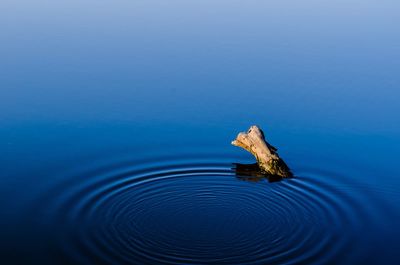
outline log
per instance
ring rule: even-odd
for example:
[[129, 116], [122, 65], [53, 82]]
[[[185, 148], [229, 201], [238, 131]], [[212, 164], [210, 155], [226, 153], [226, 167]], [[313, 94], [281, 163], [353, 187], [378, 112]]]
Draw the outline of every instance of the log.
[[276, 148], [269, 144], [265, 139], [263, 131], [257, 126], [251, 126], [247, 132], [248, 133], [243, 132], [239, 133], [235, 140], [232, 141], [232, 145], [240, 147], [248, 151], [254, 155], [260, 168], [265, 174], [269, 175], [278, 176], [284, 178], [292, 177], [293, 175], [289, 168], [286, 164], [279, 156]]

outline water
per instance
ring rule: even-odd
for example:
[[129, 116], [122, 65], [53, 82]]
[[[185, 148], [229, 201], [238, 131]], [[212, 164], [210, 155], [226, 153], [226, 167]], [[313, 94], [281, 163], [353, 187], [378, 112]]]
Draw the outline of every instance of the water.
[[[184, 1], [66, 1], [3, 1], [0, 5], [1, 44], [0, 59], [0, 264], [400, 264], [400, 234], [400, 203], [398, 158], [400, 154], [399, 78], [400, 46], [398, 4], [393, 1], [310, 1], [294, 2]], [[253, 124], [258, 124], [295, 174], [294, 178], [280, 181], [254, 176], [239, 164], [254, 164], [254, 157], [229, 143], [238, 133]]]

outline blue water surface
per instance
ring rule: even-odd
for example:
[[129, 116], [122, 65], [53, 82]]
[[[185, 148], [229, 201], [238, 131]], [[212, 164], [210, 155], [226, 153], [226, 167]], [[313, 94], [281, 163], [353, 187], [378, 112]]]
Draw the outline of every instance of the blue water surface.
[[[400, 264], [400, 173], [398, 160], [400, 156], [400, 26], [399, 2], [390, 0], [282, 1], [177, 1], [78, 0], [60, 1], [1, 1], [0, 7], [0, 264], [17, 264]], [[268, 140], [276, 147], [296, 176], [292, 179], [273, 182], [239, 173], [234, 163], [254, 163], [254, 157], [230, 144], [238, 132], [246, 130], [252, 124], [261, 125]]]

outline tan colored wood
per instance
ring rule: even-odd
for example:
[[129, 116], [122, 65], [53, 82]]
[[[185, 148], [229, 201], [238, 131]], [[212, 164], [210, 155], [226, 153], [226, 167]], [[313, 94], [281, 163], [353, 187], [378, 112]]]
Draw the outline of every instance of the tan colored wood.
[[243, 132], [239, 133], [236, 139], [232, 141], [232, 145], [240, 147], [248, 151], [254, 155], [256, 159], [261, 170], [267, 174], [279, 176], [283, 178], [290, 177], [293, 175], [285, 162], [281, 159], [277, 153], [277, 149], [268, 143], [265, 139], [263, 131], [257, 126], [251, 126], [247, 132]]

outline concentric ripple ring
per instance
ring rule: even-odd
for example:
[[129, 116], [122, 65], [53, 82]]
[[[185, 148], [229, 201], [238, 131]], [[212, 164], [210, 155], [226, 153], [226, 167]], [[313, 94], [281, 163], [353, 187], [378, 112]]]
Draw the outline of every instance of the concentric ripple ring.
[[340, 235], [343, 227], [353, 226], [357, 233], [356, 219], [367, 215], [358, 206], [359, 202], [344, 192], [345, 185], [332, 184], [334, 178], [327, 178], [325, 174], [332, 176], [341, 175], [331, 172], [322, 172], [304, 167], [298, 167], [294, 178], [272, 183], [267, 181], [253, 182], [239, 180], [232, 164], [233, 160], [230, 156], [220, 157], [198, 158], [191, 156], [189, 160], [183, 156], [179, 158], [159, 158], [157, 163], [132, 161], [124, 164], [79, 173], [69, 185], [69, 189], [51, 191], [53, 198], [48, 204], [48, 221], [64, 229], [54, 230], [54, 242], [66, 260], [80, 264], [286, 264], [294, 264], [302, 262], [319, 264], [329, 261], [350, 259], [351, 255], [345, 253], [346, 247], [352, 243], [354, 235]]

